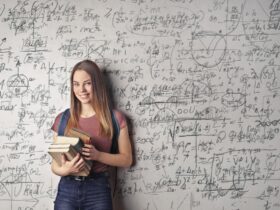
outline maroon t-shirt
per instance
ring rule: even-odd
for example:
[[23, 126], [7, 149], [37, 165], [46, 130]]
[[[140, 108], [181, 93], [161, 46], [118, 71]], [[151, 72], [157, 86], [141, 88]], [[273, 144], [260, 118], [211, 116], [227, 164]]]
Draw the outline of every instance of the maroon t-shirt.
[[[100, 124], [95, 115], [87, 118], [80, 117], [78, 124], [79, 128], [91, 136], [91, 139], [93, 144], [96, 148], [98, 150], [103, 152], [107, 152], [109, 153], [111, 148], [112, 140], [107, 137], [103, 136], [101, 136], [99, 131], [100, 125]], [[94, 172], [102, 172], [107, 170], [108, 166], [105, 164], [95, 161], [93, 161], [93, 165], [91, 171]], [[120, 129], [124, 128], [127, 124], [124, 116], [121, 112], [114, 110], [114, 113], [118, 122]], [[54, 123], [51, 128], [51, 129], [57, 133], [58, 131], [58, 124], [59, 124], [62, 113], [60, 113], [55, 119]]]

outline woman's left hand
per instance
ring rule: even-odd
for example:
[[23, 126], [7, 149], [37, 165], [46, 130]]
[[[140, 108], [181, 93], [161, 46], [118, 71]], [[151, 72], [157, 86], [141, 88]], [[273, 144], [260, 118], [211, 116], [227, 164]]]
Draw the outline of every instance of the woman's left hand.
[[83, 148], [82, 149], [82, 154], [85, 159], [90, 160], [97, 160], [100, 152], [91, 144], [85, 144]]

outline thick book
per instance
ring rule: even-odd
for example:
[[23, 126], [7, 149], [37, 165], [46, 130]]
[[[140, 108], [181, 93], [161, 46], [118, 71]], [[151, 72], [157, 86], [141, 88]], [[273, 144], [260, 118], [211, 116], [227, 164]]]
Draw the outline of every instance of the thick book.
[[[53, 144], [49, 145], [48, 152], [59, 165], [61, 165], [61, 155], [65, 153], [67, 160], [71, 160], [79, 153], [81, 153], [81, 150], [84, 145], [84, 142], [79, 138], [75, 137], [57, 136]], [[85, 165], [84, 170], [78, 173], [72, 175], [83, 176], [87, 176], [90, 172], [92, 164], [92, 161], [83, 159], [85, 160]]]
[[84, 143], [80, 138], [76, 137], [61, 136], [57, 136], [53, 144], [50, 145], [59, 144], [71, 144], [76, 150], [80, 152], [82, 148], [84, 145]]
[[89, 144], [91, 143], [91, 139], [90, 135], [83, 131], [77, 128], [71, 128], [67, 133], [66, 135], [70, 137], [76, 137], [81, 139], [85, 144]]

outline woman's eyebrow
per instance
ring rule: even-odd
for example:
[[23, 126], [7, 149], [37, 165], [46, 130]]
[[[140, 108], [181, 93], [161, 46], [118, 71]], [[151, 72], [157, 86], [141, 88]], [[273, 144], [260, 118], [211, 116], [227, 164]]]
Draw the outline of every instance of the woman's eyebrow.
[[[88, 80], [82, 81], [82, 83], [88, 82], [92, 82], [91, 81], [89, 78]], [[77, 81], [73, 80], [73, 83], [79, 83], [81, 82]]]
[[83, 81], [85, 82], [91, 82], [91, 80], [89, 79], [87, 80]]

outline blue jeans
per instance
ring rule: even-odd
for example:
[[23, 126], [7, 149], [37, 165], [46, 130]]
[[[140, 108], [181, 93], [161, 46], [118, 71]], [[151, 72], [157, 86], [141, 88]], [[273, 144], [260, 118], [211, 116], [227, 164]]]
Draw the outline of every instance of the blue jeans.
[[61, 177], [58, 187], [57, 197], [56, 195], [54, 210], [112, 210], [112, 205], [111, 190], [108, 179], [108, 176], [103, 173], [101, 175], [93, 177], [87, 178], [84, 180], [76, 180], [75, 177], [68, 176], [64, 177]]

